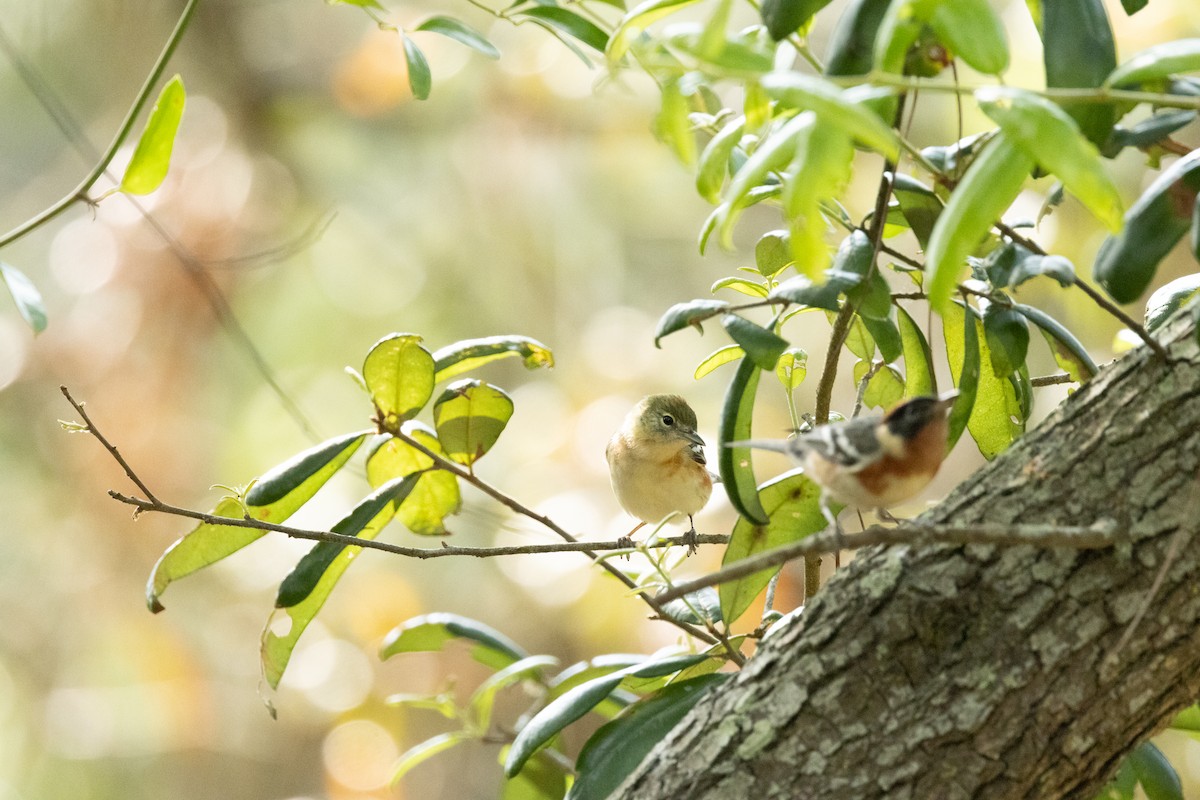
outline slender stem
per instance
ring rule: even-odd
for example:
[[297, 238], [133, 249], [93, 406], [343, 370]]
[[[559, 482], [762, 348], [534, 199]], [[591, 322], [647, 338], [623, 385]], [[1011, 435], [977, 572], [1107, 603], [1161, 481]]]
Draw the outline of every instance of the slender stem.
[[0, 237], [0, 249], [60, 215], [77, 201], [86, 201], [88, 191], [103, 174], [132, 129], [146, 103], [152, 94], [189, 23], [199, 0], [188, 0], [181, 15], [114, 138], [97, 163], [75, 189], [45, 210]]
[[976, 544], [1012, 546], [1025, 545], [1046, 548], [1101, 549], [1115, 546], [1121, 537], [1116, 523], [1106, 522], [1087, 527], [1048, 525], [1013, 526], [1005, 525], [977, 525], [962, 527], [905, 523], [897, 527], [872, 526], [859, 533], [848, 535], [835, 531], [826, 531], [734, 563], [711, 574], [679, 584], [657, 596], [660, 601], [668, 601], [687, 593], [733, 580], [803, 557], [877, 545], [927, 545], [942, 544], [957, 545]]
[[84, 430], [96, 438], [112, 457], [122, 468], [127, 476], [147, 497], [151, 503], [156, 504], [160, 502], [137, 475], [115, 446], [110, 443], [93, 423], [82, 404], [76, 401], [65, 386], [60, 386], [60, 390], [65, 397], [82, 419], [85, 426]]

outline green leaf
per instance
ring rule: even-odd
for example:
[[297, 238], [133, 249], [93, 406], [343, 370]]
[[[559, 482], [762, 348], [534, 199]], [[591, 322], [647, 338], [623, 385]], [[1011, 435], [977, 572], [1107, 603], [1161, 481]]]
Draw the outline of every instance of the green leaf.
[[528, 653], [507, 636], [484, 623], [455, 614], [438, 612], [412, 618], [392, 630], [385, 636], [380, 648], [380, 660], [386, 660], [399, 653], [441, 651], [447, 642], [461, 639], [471, 644], [471, 657], [479, 663], [496, 670], [500, 670], [529, 657]]
[[448, 37], [492, 59], [497, 59], [501, 56], [499, 50], [481, 34], [458, 19], [441, 15], [428, 18], [413, 30], [432, 32]]
[[768, 232], [760, 237], [755, 246], [755, 263], [757, 271], [765, 277], [773, 277], [785, 269], [793, 263], [788, 232], [783, 230], [774, 230]]
[[1081, 134], [1078, 124], [1058, 105], [1028, 91], [1007, 87], [986, 87], [976, 91], [975, 96], [981, 107], [1017, 145], [1046, 170], [1060, 178], [1066, 188], [1077, 198], [1111, 231], [1119, 231], [1122, 221], [1123, 205], [1117, 189], [1102, 164], [1097, 148]]
[[743, 357], [745, 353], [740, 346], [732, 344], [718, 349], [705, 358], [697, 367], [694, 374], [694, 379], [698, 380], [725, 364]]
[[910, 176], [901, 173], [895, 175], [893, 183], [893, 194], [898, 201], [901, 212], [922, 248], [928, 248], [929, 239], [935, 224], [943, 209], [943, 203], [933, 190]]
[[1093, 269], [1093, 276], [1113, 298], [1122, 304], [1132, 302], [1148, 288], [1161, 261], [1189, 229], [1200, 185], [1200, 150], [1195, 150], [1172, 164], [1148, 187], [1125, 215], [1124, 227], [1118, 234], [1108, 237], [1100, 247]]
[[435, 383], [439, 383], [494, 361], [515, 356], [520, 356], [526, 369], [550, 368], [554, 367], [554, 358], [549, 348], [532, 338], [514, 335], [507, 335], [459, 341], [436, 351], [433, 355], [435, 366]]
[[670, 685], [654, 696], [646, 699], [633, 706], [619, 718], [601, 727], [588, 741], [580, 753], [576, 766], [579, 776], [566, 796], [566, 800], [603, 800], [611, 795], [621, 783], [699, 700], [708, 691], [728, 679], [726, 674], [710, 674]]
[[1055, 319], [1039, 309], [1014, 302], [1013, 309], [1023, 315], [1041, 331], [1057, 364], [1077, 382], [1082, 382], [1097, 374], [1098, 368], [1085, 348], [1071, 332]]
[[[1155, 291], [1148, 300], [1145, 313], [1145, 326], [1147, 331], [1152, 333], [1162, 327], [1175, 312], [1200, 294], [1200, 272], [1179, 278], [1166, 284]], [[1196, 207], [1200, 210], [1200, 204]]]
[[561, 7], [536, 5], [521, 10], [516, 14], [534, 19], [548, 27], [567, 35], [600, 52], [605, 52], [609, 39], [608, 34], [593, 23], [580, 15]]
[[1172, 41], [1156, 45], [1142, 51], [1115, 69], [1104, 82], [1105, 87], [1119, 87], [1134, 84], [1145, 84], [1159, 82], [1170, 76], [1190, 72], [1200, 71], [1200, 38], [1192, 38]]
[[1128, 756], [1132, 768], [1148, 800], [1183, 800], [1184, 796], [1178, 774], [1160, 750], [1152, 743], [1147, 741], [1143, 743]]
[[926, 285], [929, 301], [936, 311], [944, 315], [949, 311], [950, 298], [966, 263], [966, 259], [1018, 195], [1026, 177], [1034, 167], [1034, 160], [1001, 131], [974, 160], [938, 219], [931, 236], [926, 259]]
[[[802, 473], [790, 472], [766, 482], [758, 487], [759, 497], [769, 521], [764, 525], [756, 525], [741, 516], [736, 522], [721, 565], [727, 566], [773, 548], [796, 541], [825, 528], [828, 524], [820, 507], [821, 489]], [[719, 590], [723, 618], [731, 624], [742, 616], [780, 567], [772, 567], [720, 585]], [[841, 510], [836, 503], [830, 510]]]
[[[991, 460], [1008, 448], [1024, 432], [1024, 415], [1016, 388], [1006, 375], [997, 376], [991, 367], [992, 357], [990, 349], [982, 334], [983, 324], [973, 309], [968, 312], [955, 302], [950, 311], [942, 316], [951, 370], [959, 381], [960, 395], [950, 416], [951, 432], [954, 433], [960, 405], [964, 396], [962, 374], [963, 353], [971, 350], [970, 337], [975, 340], [981, 365], [988, 366], [978, 370], [978, 380], [966, 426], [985, 459]], [[964, 317], [969, 313], [971, 325], [964, 325]]]
[[423, 52], [409, 36], [401, 33], [401, 37], [406, 58], [408, 82], [413, 96], [418, 100], [426, 100], [431, 92], [432, 80], [430, 68], [427, 60]]
[[891, 0], [854, 0], [843, 13], [830, 37], [825, 64], [825, 73], [830, 76], [867, 75], [874, 66], [873, 51], [878, 31]]
[[862, 104], [852, 100], [836, 85], [821, 78], [791, 71], [771, 73], [762, 77], [761, 85], [782, 107], [814, 111], [822, 122], [837, 128], [890, 159], [895, 160], [899, 155], [899, 141], [895, 133], [874, 111]]
[[877, 346], [884, 362], [889, 364], [897, 360], [903, 354], [903, 344], [896, 324], [888, 317], [874, 319], [860, 314], [859, 319]]
[[[791, 278], [782, 283], [769, 293], [768, 298], [774, 300], [783, 300], [803, 306], [835, 311], [840, 309], [839, 298], [861, 283], [862, 275], [834, 267], [824, 273], [825, 282], [821, 285], [804, 275]], [[840, 263], [842, 256], [840, 250], [834, 264]]]
[[762, 284], [738, 277], [726, 277], [715, 282], [709, 290], [714, 294], [722, 289], [729, 289], [757, 299], [765, 298], [769, 290]]
[[[500, 800], [562, 800], [568, 790], [568, 774], [564, 771], [564, 767], [542, 754], [538, 754], [528, 761], [520, 773], [504, 782]], [[501, 750], [501, 764], [507, 756], [507, 752]]]
[[596, 678], [611, 674], [614, 672], [645, 663], [650, 660], [647, 656], [639, 654], [604, 654], [586, 661], [578, 662], [565, 669], [551, 679], [546, 699], [551, 700], [558, 697], [577, 686]]
[[616, 689], [626, 677], [653, 678], [671, 674], [708, 658], [705, 654], [669, 657], [635, 665], [583, 683], [558, 696], [537, 713], [517, 734], [505, 763], [505, 774], [511, 777], [521, 770], [526, 761], [541, 747], [568, 725], [584, 716]]
[[722, 323], [729, 335], [759, 367], [765, 370], [774, 370], [780, 355], [788, 348], [789, 343], [770, 330], [755, 324], [736, 314], [727, 314], [722, 317]]
[[704, 587], [696, 591], [689, 593], [683, 597], [672, 600], [662, 606], [663, 615], [669, 619], [695, 625], [705, 626], [723, 621], [718, 594], [716, 590], [710, 587]]
[[795, 158], [786, 175], [782, 199], [784, 213], [789, 222], [789, 235], [792, 253], [797, 271], [817, 280], [830, 262], [829, 249], [825, 241], [826, 225], [822, 203], [833, 200], [846, 189], [851, 179], [854, 151], [848, 135], [818, 120], [816, 125], [805, 128], [797, 141]]
[[[202, 523], [172, 544], [163, 554], [153, 568], [146, 589], [146, 599], [148, 607], [154, 614], [165, 610], [159, 599], [170, 583], [193, 573], [225, 557], [260, 538], [266, 532], [250, 528]], [[210, 513], [212, 516], [241, 519], [244, 513], [241, 503], [235, 497], [224, 497]]]
[[463, 730], [449, 732], [435, 736], [415, 746], [400, 756], [393, 768], [391, 779], [391, 785], [396, 786], [408, 772], [431, 758], [444, 752], [457, 745], [475, 738], [470, 732]]
[[[1007, 69], [1010, 60], [1003, 23], [988, 0], [942, 0], [933, 4], [933, 10], [927, 21], [937, 37], [948, 46], [951, 51], [978, 72], [990, 75], [998, 75]], [[922, 4], [914, 1], [913, 6]]]
[[806, 379], [808, 354], [803, 348], [788, 348], [780, 357], [775, 369], [776, 375], [782, 386], [789, 396]]
[[703, 333], [701, 323], [715, 316], [726, 313], [730, 306], [727, 302], [709, 299], [699, 299], [687, 302], [675, 304], [668, 309], [660, 319], [655, 333], [654, 342], [656, 347], [661, 347], [661, 338], [690, 326]]
[[181, 78], [177, 73], [161, 90], [120, 184], [120, 190], [128, 194], [144, 195], [154, 191], [159, 187], [167, 174], [176, 137], [186, 101], [186, 92]]
[[653, 128], [656, 136], [660, 141], [668, 146], [686, 166], [696, 161], [696, 144], [689, 113], [689, 102], [682, 92], [679, 81], [671, 81], [661, 86], [660, 90], [662, 102], [660, 113], [656, 116]]
[[717, 134], [712, 137], [701, 153], [697, 166], [696, 184], [698, 193], [706, 200], [715, 204], [719, 202], [721, 188], [729, 171], [730, 158], [744, 133], [746, 120], [744, 116], [739, 116], [726, 123]]
[[300, 453], [272, 468], [252, 482], [244, 498], [247, 514], [254, 519], [276, 523], [284, 521], [307, 501], [344, 466], [371, 432], [362, 431], [333, 438]]
[[933, 394], [936, 390], [933, 374], [932, 352], [927, 340], [922, 331], [906, 310], [898, 306], [897, 311], [898, 330], [900, 335], [905, 369], [905, 387], [904, 396], [908, 398]]
[[991, 361], [993, 373], [998, 376], [1007, 376], [1017, 371], [1025, 364], [1030, 337], [1026, 318], [1019, 312], [1010, 306], [996, 302], [988, 302], [981, 299], [983, 330]]
[[12, 297], [21, 316], [36, 334], [42, 332], [48, 324], [48, 318], [43, 299], [34, 284], [23, 272], [8, 264], [0, 262], [0, 277]]
[[543, 670], [556, 666], [558, 661], [555, 657], [547, 655], [537, 655], [528, 657], [509, 665], [495, 673], [477, 687], [466, 705], [474, 716], [477, 729], [484, 731], [489, 730], [496, 694], [508, 687], [530, 679], [545, 684]]
[[1195, 738], [1196, 734], [1200, 733], [1200, 705], [1193, 705], [1180, 712], [1173, 718], [1169, 726], [1170, 729], [1181, 731]]
[[828, 4], [831, 0], [763, 0], [761, 7], [761, 17], [768, 33], [776, 43], [799, 31], [801, 27], [807, 24], [816, 13]]
[[1074, 265], [1064, 257], [1057, 255], [1045, 255], [1034, 253], [1022, 246], [1012, 242], [1007, 242], [990, 253], [981, 261], [971, 261], [973, 267], [978, 267], [977, 276], [991, 284], [993, 288], [1016, 287], [1035, 277], [1046, 276], [1058, 282], [1060, 286], [1069, 287], [1076, 282]]
[[621, 21], [608, 42], [607, 56], [610, 63], [615, 63], [623, 57], [635, 39], [651, 24], [699, 1], [697, 0], [647, 0], [628, 12]]
[[1116, 126], [1112, 129], [1110, 138], [1104, 145], [1103, 155], [1114, 158], [1123, 148], [1130, 147], [1144, 148], [1154, 145], [1176, 131], [1192, 123], [1197, 117], [1197, 112], [1191, 110], [1170, 109], [1159, 112], [1128, 127]]
[[[362, 549], [358, 546], [347, 546], [337, 551], [324, 567], [319, 578], [303, 600], [286, 607], [277, 607], [268, 619], [261, 638], [260, 658], [264, 678], [273, 689], [277, 688], [300, 637], [319, 612], [343, 574]], [[374, 539], [395, 513], [394, 503], [389, 501], [402, 490], [403, 480], [382, 488], [343, 520], [348, 530], [359, 524], [361, 517], [367, 517], [373, 510], [375, 515], [363, 521], [363, 526], [356, 532], [359, 539]], [[368, 505], [370, 499], [382, 496], [386, 499], [382, 506]]]
[[958, 390], [959, 395], [949, 415], [948, 451], [952, 449], [967, 427], [974, 408], [981, 376], [981, 362], [978, 331], [976, 325], [964, 325], [965, 315], [969, 313], [974, 320], [974, 310], [969, 311], [959, 302], [954, 302], [947, 313], [942, 316], [944, 338], [948, 363], [953, 381]]
[[434, 384], [435, 364], [433, 356], [421, 345], [422, 337], [415, 334], [393, 333], [374, 344], [365, 359], [362, 374], [379, 419], [385, 429], [393, 430], [402, 422], [415, 416], [431, 398]]
[[751, 522], [766, 525], [769, 519], [759, 499], [753, 471], [751, 451], [748, 447], [728, 447], [727, 442], [750, 440], [754, 401], [761, 374], [760, 369], [753, 359], [744, 357], [726, 391], [719, 429], [717, 460], [720, 475], [731, 504], [741, 517]]
[[374, 9], [382, 11], [388, 10], [376, 0], [324, 0], [329, 5], [347, 5], [357, 7]]
[[[1092, 89], [1100, 86], [1116, 66], [1116, 49], [1112, 29], [1103, 0], [1054, 0], [1041, 3], [1043, 56], [1047, 87]], [[1066, 112], [1076, 120], [1086, 137], [1097, 146], [1103, 147], [1108, 140], [1118, 116], [1117, 107], [1111, 102], [1102, 101], [1093, 103], [1073, 102], [1065, 105]]]
[[[379, 486], [396, 478], [423, 471], [416, 486], [400, 506], [397, 515], [405, 526], [414, 533], [425, 535], [446, 535], [444, 519], [458, 512], [461, 507], [461, 495], [457, 479], [452, 473], [439, 469], [432, 469], [433, 460], [406, 442], [389, 434], [377, 438], [367, 458], [367, 476], [371, 486]], [[414, 421], [408, 421], [401, 427], [400, 431], [438, 455], [447, 456], [433, 431]]]
[[[416, 476], [409, 476], [385, 484], [362, 501], [331, 528], [331, 532], [351, 536], [358, 536], [365, 531], [376, 535], [395, 513], [395, 507], [405, 499], [416, 483]], [[292, 571], [280, 584], [275, 604], [277, 609], [294, 606], [302, 602], [313, 592], [321, 578], [336, 558], [348, 545], [330, 541], [320, 541], [303, 557]]]
[[495, 444], [515, 410], [510, 396], [497, 387], [477, 380], [463, 379], [452, 384], [443, 392], [434, 405], [433, 414], [438, 438], [447, 455], [454, 461], [469, 466], [488, 451]]

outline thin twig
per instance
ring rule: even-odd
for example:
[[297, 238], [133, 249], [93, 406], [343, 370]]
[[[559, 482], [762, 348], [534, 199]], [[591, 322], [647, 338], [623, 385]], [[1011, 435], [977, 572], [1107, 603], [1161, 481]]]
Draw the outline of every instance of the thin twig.
[[907, 523], [896, 527], [872, 526], [859, 533], [846, 535], [836, 531], [826, 531], [734, 563], [708, 575], [680, 584], [658, 595], [660, 601], [665, 602], [706, 587], [730, 581], [804, 557], [875, 545], [915, 544], [920, 545], [944, 544], [1027, 545], [1046, 548], [1099, 549], [1113, 546], [1118, 538], [1115, 524], [1101, 523], [1088, 527], [1048, 525], [1011, 526], [1003, 525], [979, 525], [964, 527]]
[[1039, 376], [1031, 378], [1030, 383], [1032, 387], [1041, 387], [1078, 382], [1072, 376], [1066, 373], [1060, 373], [1055, 375]]
[[113, 458], [122, 468], [127, 476], [147, 497], [150, 502], [154, 504], [161, 503], [137, 475], [115, 446], [109, 442], [95, 426], [81, 403], [77, 402], [73, 397], [66, 386], [60, 386], [60, 390], [79, 415], [83, 421], [86, 431], [96, 438]]

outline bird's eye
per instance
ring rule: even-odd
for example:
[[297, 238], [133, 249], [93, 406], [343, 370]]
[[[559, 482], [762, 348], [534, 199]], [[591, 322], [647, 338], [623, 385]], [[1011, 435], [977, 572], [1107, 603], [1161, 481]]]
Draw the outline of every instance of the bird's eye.
[[667, 414], [662, 417], [662, 420], [665, 426], [673, 426], [675, 421], [672, 415]]

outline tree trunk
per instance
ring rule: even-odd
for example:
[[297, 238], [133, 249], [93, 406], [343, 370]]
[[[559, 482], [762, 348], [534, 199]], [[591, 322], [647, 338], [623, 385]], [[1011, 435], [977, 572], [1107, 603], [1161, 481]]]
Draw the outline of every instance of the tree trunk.
[[[1200, 695], [1200, 551], [1192, 542], [1200, 515], [1200, 356], [1191, 322], [1180, 318], [1163, 335], [1172, 356], [1166, 363], [1144, 347], [1103, 370], [1011, 449], [964, 482], [921, 520], [949, 524], [989, 523], [1087, 525], [1104, 519], [1118, 522], [1117, 547], [1092, 551], [985, 546], [888, 547], [865, 550], [833, 577], [795, 623], [768, 639], [735, 680], [708, 694], [632, 774], [616, 795], [624, 800], [678, 798], [830, 799], [1092, 798], [1130, 750]], [[1116, 647], [1141, 609], [1148, 609], [1119, 652]], [[1150, 588], [1168, 558], [1173, 558], [1152, 599]]]

